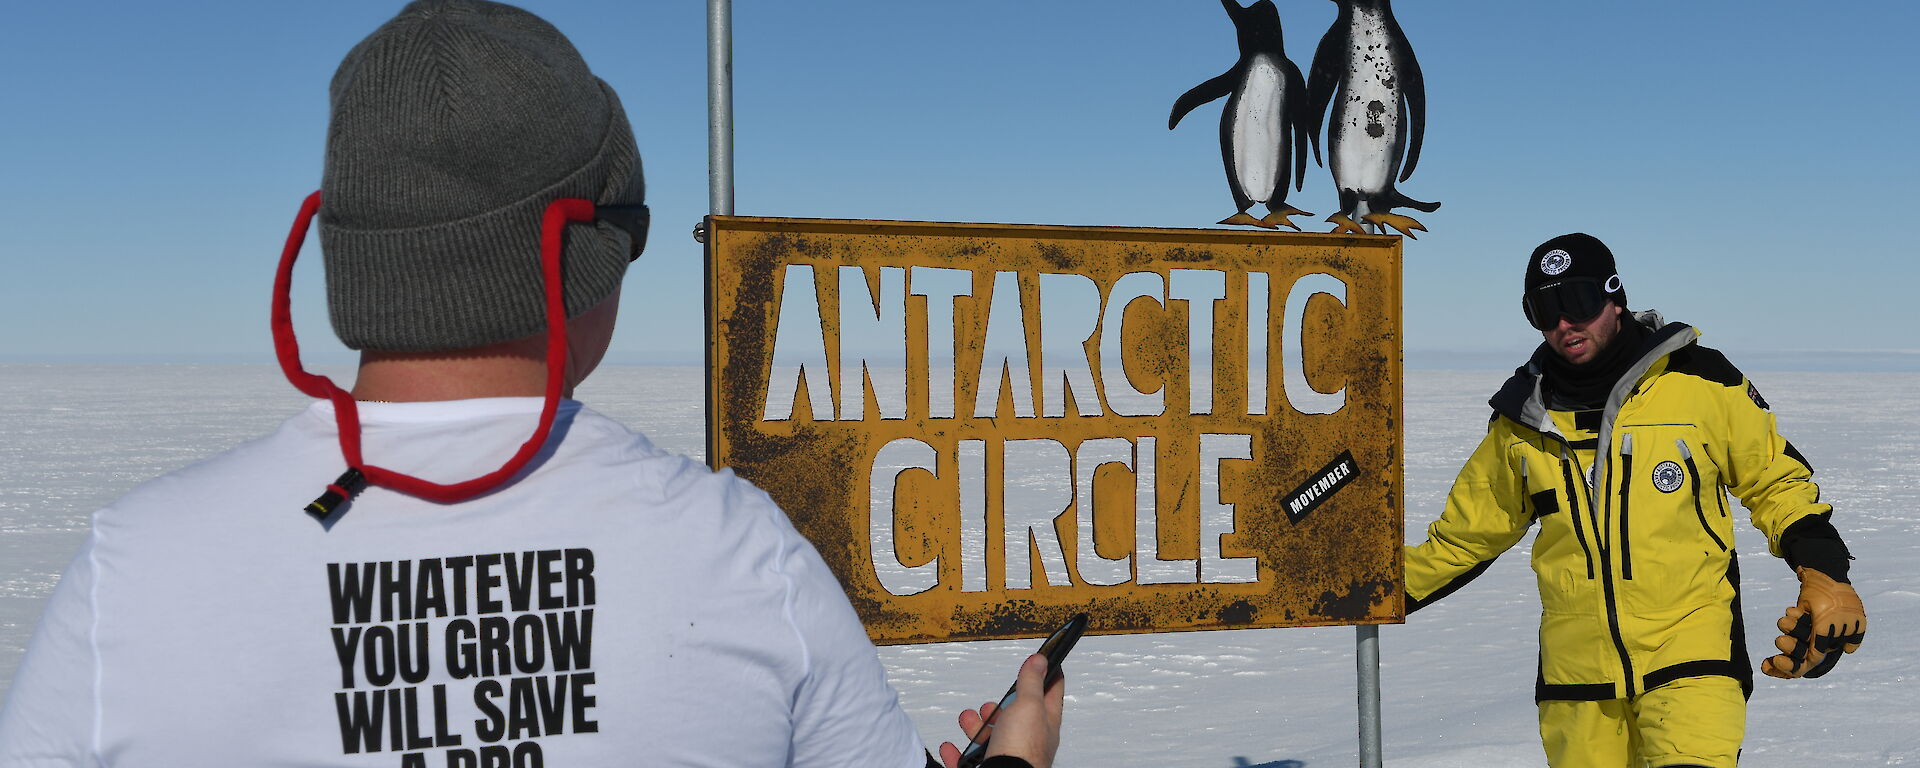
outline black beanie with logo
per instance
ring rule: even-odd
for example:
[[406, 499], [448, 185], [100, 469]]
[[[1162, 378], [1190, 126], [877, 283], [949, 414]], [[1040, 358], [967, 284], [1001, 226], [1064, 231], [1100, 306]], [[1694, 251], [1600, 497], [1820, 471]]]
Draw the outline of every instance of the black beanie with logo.
[[1623, 307], [1627, 307], [1627, 298], [1610, 249], [1599, 239], [1584, 233], [1570, 233], [1553, 238], [1539, 245], [1532, 251], [1526, 270], [1523, 295], [1532, 293], [1536, 288], [1573, 278], [1585, 278], [1597, 281], [1613, 302]]

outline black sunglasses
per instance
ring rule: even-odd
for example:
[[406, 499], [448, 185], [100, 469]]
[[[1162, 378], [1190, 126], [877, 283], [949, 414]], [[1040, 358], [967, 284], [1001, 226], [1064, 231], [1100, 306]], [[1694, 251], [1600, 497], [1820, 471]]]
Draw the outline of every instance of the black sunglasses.
[[1538, 330], [1546, 331], [1556, 327], [1563, 316], [1575, 324], [1593, 320], [1604, 310], [1612, 293], [1619, 290], [1620, 283], [1617, 274], [1604, 283], [1594, 278], [1570, 278], [1543, 285], [1527, 293], [1522, 300], [1523, 311], [1529, 323]]
[[650, 211], [645, 204], [635, 205], [599, 205], [595, 207], [595, 215], [598, 220], [604, 221], [630, 234], [631, 247], [629, 257], [630, 262], [637, 260], [645, 247], [650, 221]]

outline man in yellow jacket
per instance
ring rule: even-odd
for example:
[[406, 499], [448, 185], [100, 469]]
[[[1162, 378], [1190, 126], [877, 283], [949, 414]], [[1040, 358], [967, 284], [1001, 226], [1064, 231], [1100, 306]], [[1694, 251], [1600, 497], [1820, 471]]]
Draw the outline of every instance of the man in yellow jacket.
[[1865, 610], [1848, 580], [1848, 555], [1802, 454], [1780, 435], [1764, 397], [1720, 352], [1698, 345], [1696, 329], [1664, 320], [1655, 312], [1630, 313], [1612, 254], [1600, 240], [1580, 233], [1553, 238], [1532, 251], [1527, 268], [1522, 309], [1545, 341], [1489, 401], [1494, 411], [1488, 434], [1465, 464], [1425, 542], [1405, 549], [1408, 610], [1414, 612], [1470, 582], [1538, 523], [1532, 554], [1542, 605], [1536, 697], [1545, 752], [1554, 768], [1649, 766], [1733, 767], [1739, 751], [1752, 679], [1741, 616], [1738, 569], [1726, 491], [1739, 498], [1775, 556], [1784, 557], [1802, 583], [1798, 603], [1779, 620], [1781, 654], [1762, 661], [1762, 672], [1784, 678], [1821, 676], [1865, 637]]

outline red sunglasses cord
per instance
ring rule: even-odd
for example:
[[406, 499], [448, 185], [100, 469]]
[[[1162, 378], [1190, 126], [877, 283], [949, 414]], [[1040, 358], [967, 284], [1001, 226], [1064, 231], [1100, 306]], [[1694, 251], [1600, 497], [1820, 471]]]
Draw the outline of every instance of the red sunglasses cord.
[[541, 253], [547, 324], [547, 373], [542, 410], [534, 434], [497, 470], [463, 482], [440, 484], [368, 463], [363, 459], [358, 409], [353, 397], [324, 376], [303, 369], [289, 311], [293, 267], [312, 220], [322, 201], [317, 190], [304, 200], [282, 254], [275, 279], [271, 326], [277, 359], [284, 374], [295, 387], [309, 396], [327, 399], [333, 403], [341, 451], [348, 469], [305, 509], [317, 518], [324, 519], [369, 483], [439, 503], [457, 503], [494, 490], [525, 468], [549, 438], [561, 395], [567, 352], [566, 320], [561, 273], [562, 237], [567, 223], [593, 221], [596, 207], [590, 200], [563, 197], [550, 203], [543, 214]]

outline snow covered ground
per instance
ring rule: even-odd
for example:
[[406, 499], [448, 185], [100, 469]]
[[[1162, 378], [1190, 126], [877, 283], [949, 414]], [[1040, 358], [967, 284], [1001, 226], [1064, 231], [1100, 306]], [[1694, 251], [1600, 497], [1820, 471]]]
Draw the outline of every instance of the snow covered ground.
[[[1870, 613], [1869, 637], [1863, 649], [1820, 681], [1759, 679], [1752, 701], [1744, 766], [1920, 765], [1920, 579], [1920, 373], [1759, 373], [1754, 376], [1779, 415], [1784, 431], [1809, 458], [1855, 554], [1854, 579]], [[87, 526], [88, 514], [139, 482], [267, 431], [306, 403], [268, 366], [0, 364], [0, 692], [4, 692], [42, 604]], [[1089, 637], [1069, 661], [1069, 703], [1060, 762], [1064, 767], [1145, 763], [1203, 768], [1314, 768], [1355, 764], [1354, 629], [1326, 628]], [[1463, 591], [1382, 634], [1385, 746], [1389, 766], [1535, 766], [1543, 764], [1531, 701], [1538, 603], [1523, 544]], [[1505, 373], [1414, 370], [1406, 376], [1408, 536], [1421, 539], [1458, 467], [1485, 429], [1485, 398]], [[903, 700], [929, 742], [953, 738], [952, 713], [999, 695], [1033, 641], [894, 647], [880, 651]], [[581, 400], [647, 432], [664, 447], [698, 455], [703, 441], [701, 375], [693, 368], [608, 367], [582, 388]], [[1740, 536], [1751, 652], [1756, 659], [1772, 654], [1770, 621], [1795, 598], [1794, 583], [1784, 566], [1765, 555], [1763, 538], [1747, 527]]]

